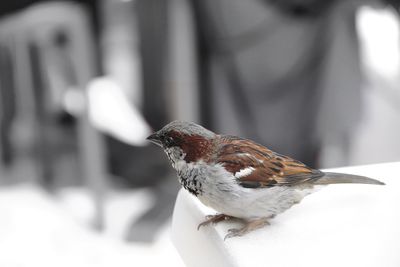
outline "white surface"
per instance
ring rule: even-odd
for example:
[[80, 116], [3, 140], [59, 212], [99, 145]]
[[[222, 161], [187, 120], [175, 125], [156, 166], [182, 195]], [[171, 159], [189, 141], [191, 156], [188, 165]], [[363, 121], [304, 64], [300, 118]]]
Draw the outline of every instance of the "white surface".
[[400, 265], [400, 163], [388, 163], [383, 164], [335, 169], [335, 171], [364, 175], [381, 180], [387, 184], [383, 186], [346, 184], [340, 185], [330, 185], [304, 199], [300, 204], [293, 207], [271, 221], [271, 225], [242, 237], [238, 237], [222, 241], [228, 228], [239, 227], [239, 223], [223, 222], [215, 226], [207, 226], [197, 231], [197, 225], [203, 220], [204, 216], [216, 212], [205, 207], [195, 198], [182, 189], [178, 196], [175, 208], [172, 226], [172, 239], [182, 258], [187, 266], [266, 266], [273, 267], [284, 266], [309, 267], [318, 266], [333, 267], [342, 266], [363, 267], [374, 266], [396, 267]]
[[123, 241], [129, 227], [135, 218], [141, 215], [152, 201], [144, 190], [111, 193], [106, 203], [106, 219], [107, 223], [105, 233], [99, 233], [94, 231], [83, 222], [89, 219], [93, 209], [89, 196], [86, 191], [74, 189], [65, 190], [57, 197], [52, 196], [36, 187], [29, 185], [20, 186], [4, 187], [0, 188], [0, 267], [7, 267], [107, 267], [116, 266], [120, 267], [147, 266], [183, 266], [181, 261], [170, 241], [169, 230], [169, 224], [162, 229], [154, 243], [127, 243]]

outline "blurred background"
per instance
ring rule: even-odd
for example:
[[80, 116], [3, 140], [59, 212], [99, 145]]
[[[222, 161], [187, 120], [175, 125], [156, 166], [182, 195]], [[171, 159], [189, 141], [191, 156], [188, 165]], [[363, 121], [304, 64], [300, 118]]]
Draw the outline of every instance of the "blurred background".
[[169, 230], [174, 203], [179, 187], [175, 174], [161, 150], [145, 142], [145, 137], [170, 121], [177, 119], [197, 122], [217, 132], [251, 138], [279, 152], [296, 158], [313, 167], [322, 168], [400, 161], [400, 69], [399, 0], [202, 0], [117, 0], [51, 1], [15, 0], [0, 2], [0, 266], [156, 266], [167, 263], [172, 266], [184, 266], [170, 241]]

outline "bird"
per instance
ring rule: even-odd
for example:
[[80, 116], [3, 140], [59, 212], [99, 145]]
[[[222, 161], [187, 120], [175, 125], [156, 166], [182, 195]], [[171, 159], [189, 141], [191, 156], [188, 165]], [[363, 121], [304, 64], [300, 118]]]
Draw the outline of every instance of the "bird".
[[176, 170], [179, 181], [183, 188], [198, 198], [200, 202], [218, 212], [217, 214], [206, 216], [205, 220], [199, 224], [197, 228], [233, 219], [243, 221], [243, 227], [229, 229], [224, 239], [241, 236], [270, 224], [272, 218], [299, 203], [306, 196], [316, 191], [320, 188], [331, 184], [352, 183], [380, 185], [384, 185], [384, 183], [374, 179], [362, 176], [341, 173], [325, 172], [307, 166], [303, 163], [290, 157], [275, 152], [262, 145], [251, 140], [229, 135], [217, 134], [193, 122], [173, 121], [151, 135], [146, 139], [163, 148], [172, 166]]

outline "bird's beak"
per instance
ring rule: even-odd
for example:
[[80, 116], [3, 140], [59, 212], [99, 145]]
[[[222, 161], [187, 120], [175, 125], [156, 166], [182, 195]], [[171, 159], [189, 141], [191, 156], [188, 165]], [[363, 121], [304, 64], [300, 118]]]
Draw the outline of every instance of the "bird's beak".
[[162, 144], [158, 134], [158, 132], [156, 132], [152, 134], [146, 138], [146, 139], [155, 144], [161, 147], [162, 147]]

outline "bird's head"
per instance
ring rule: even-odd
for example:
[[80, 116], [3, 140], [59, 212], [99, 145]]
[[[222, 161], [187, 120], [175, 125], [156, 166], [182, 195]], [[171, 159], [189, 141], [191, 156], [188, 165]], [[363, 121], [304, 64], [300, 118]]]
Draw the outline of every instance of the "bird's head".
[[213, 141], [217, 135], [211, 131], [206, 129], [203, 127], [194, 123], [179, 121], [173, 121], [165, 126], [160, 130], [147, 137], [147, 140], [163, 148], [166, 153], [173, 164], [180, 160], [184, 160], [188, 163], [206, 159], [212, 151]]

